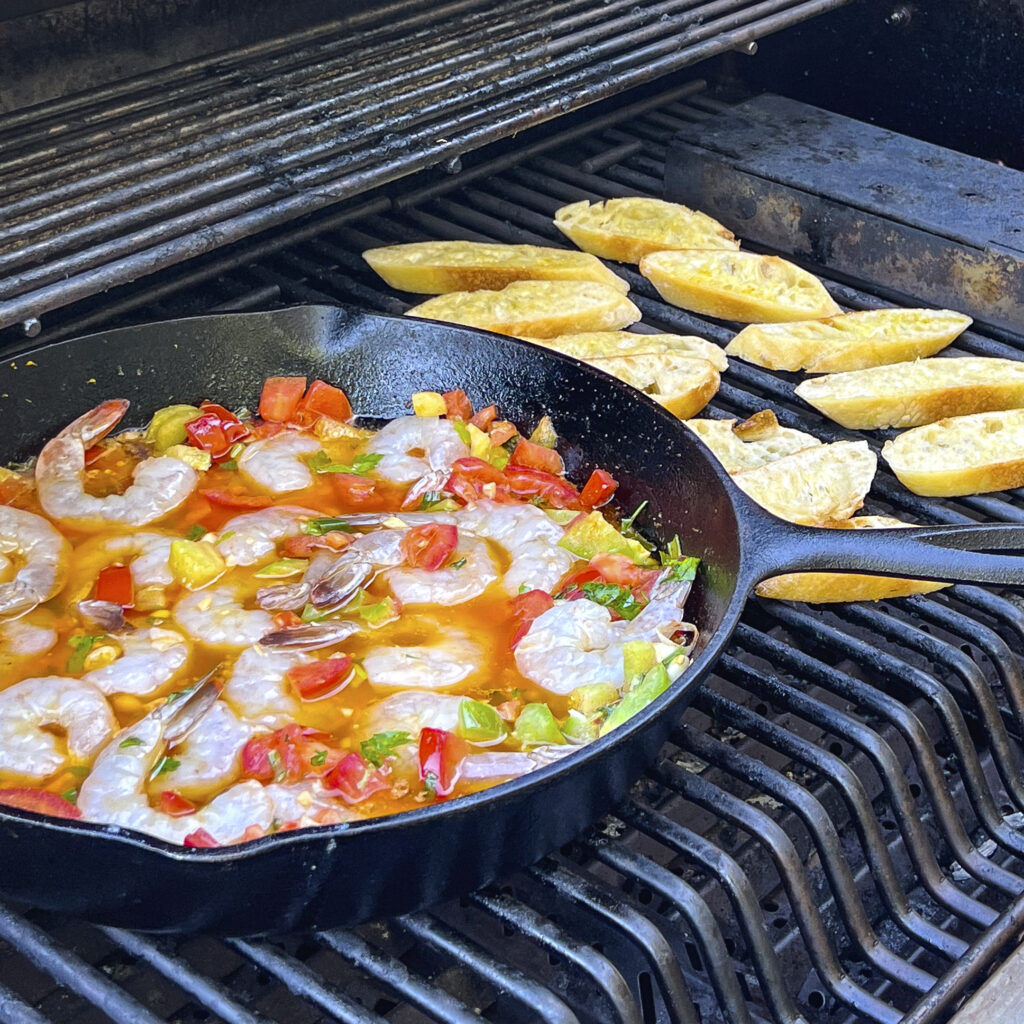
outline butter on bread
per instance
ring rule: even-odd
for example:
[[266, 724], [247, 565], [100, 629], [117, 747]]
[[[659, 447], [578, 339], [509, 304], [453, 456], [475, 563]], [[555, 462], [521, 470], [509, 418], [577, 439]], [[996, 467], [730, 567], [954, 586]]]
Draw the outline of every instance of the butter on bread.
[[745, 252], [718, 250], [657, 251], [640, 259], [640, 273], [650, 281], [665, 300], [679, 307], [721, 319], [750, 323], [771, 323], [824, 318], [842, 312], [819, 280], [808, 272], [781, 258]]
[[624, 197], [595, 202], [584, 200], [567, 205], [556, 211], [554, 225], [583, 250], [606, 259], [635, 264], [648, 253], [672, 249], [737, 249], [739, 244], [729, 230], [709, 216], [682, 205], [648, 197]]
[[527, 244], [507, 244], [441, 240], [391, 245], [367, 250], [361, 255], [371, 267], [392, 288], [412, 293], [439, 294], [458, 291], [498, 290], [517, 280], [588, 280], [607, 285], [624, 295], [628, 292], [628, 284], [589, 253]]
[[895, 308], [849, 312], [820, 320], [750, 325], [736, 335], [725, 350], [728, 354], [769, 369], [818, 373], [843, 372], [922, 358], [933, 355], [948, 345], [972, 324], [972, 319], [964, 314], [948, 310], [910, 309]]
[[407, 310], [405, 315], [450, 322], [515, 336], [552, 337], [566, 333], [621, 329], [639, 320], [641, 315], [636, 306], [617, 290], [606, 285], [587, 281], [516, 281], [499, 290], [462, 291], [436, 296]]
[[680, 419], [685, 419], [702, 410], [717, 392], [720, 385], [720, 377], [716, 368], [707, 360], [670, 353], [640, 353], [588, 359], [589, 364], [615, 376], [648, 395]]
[[655, 353], [674, 353], [678, 355], [706, 359], [721, 373], [728, 369], [728, 361], [721, 347], [700, 337], [660, 333], [656, 334], [638, 334], [625, 331], [609, 331], [566, 334], [550, 338], [523, 338], [582, 360], [620, 355]]

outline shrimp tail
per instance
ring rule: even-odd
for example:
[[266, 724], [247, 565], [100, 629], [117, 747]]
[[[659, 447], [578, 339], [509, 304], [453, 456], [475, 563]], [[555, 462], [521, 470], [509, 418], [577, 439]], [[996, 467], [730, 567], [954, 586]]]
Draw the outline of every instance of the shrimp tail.
[[353, 561], [342, 556], [311, 590], [309, 599], [315, 608], [337, 607], [345, 602], [373, 576], [375, 569], [370, 562], [362, 560]]
[[131, 403], [125, 399], [112, 399], [104, 401], [75, 420], [60, 432], [59, 437], [71, 436], [78, 439], [87, 447], [108, 435], [123, 418]]
[[310, 651], [332, 646], [346, 639], [361, 629], [355, 622], [344, 620], [339, 621], [297, 626], [276, 631], [264, 635], [259, 642], [263, 647]]
[[173, 695], [160, 709], [163, 725], [163, 738], [166, 744], [173, 745], [183, 739], [205, 715], [219, 698], [219, 689], [215, 681], [223, 666], [219, 665], [178, 695]]

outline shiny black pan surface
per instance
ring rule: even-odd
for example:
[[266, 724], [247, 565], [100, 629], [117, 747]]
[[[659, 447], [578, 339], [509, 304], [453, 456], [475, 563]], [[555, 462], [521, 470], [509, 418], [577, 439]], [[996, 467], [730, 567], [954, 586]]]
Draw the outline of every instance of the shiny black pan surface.
[[116, 330], [32, 351], [0, 367], [0, 413], [4, 429], [3, 462], [28, 458], [69, 421], [108, 397], [128, 397], [133, 405], [124, 425], [141, 426], [159, 406], [209, 397], [230, 407], [254, 404], [265, 376], [290, 374], [324, 378], [345, 388], [358, 415], [388, 418], [408, 412], [411, 392], [464, 387], [475, 406], [496, 403], [502, 416], [532, 426], [543, 413], [555, 419], [569, 478], [582, 483], [595, 466], [607, 468], [620, 483], [617, 499], [625, 510], [649, 502], [639, 525], [663, 543], [678, 533], [686, 552], [703, 560], [686, 616], [701, 628], [701, 648], [693, 666], [665, 695], [622, 727], [560, 762], [485, 792], [386, 818], [280, 834], [242, 845], [212, 850], [185, 849], [115, 827], [52, 819], [10, 809], [0, 811], [0, 895], [114, 925], [154, 931], [250, 934], [335, 926], [407, 911], [484, 884], [562, 845], [620, 800], [656, 752], [734, 630], [751, 587], [772, 572], [833, 566], [903, 575], [1015, 582], [1023, 579], [1020, 558], [957, 551], [967, 543], [991, 549], [1021, 547], [1021, 530], [1013, 527], [874, 532], [869, 543], [857, 531], [818, 531], [791, 526], [765, 514], [736, 489], [700, 442], [660, 407], [611, 377], [555, 353], [485, 332], [337, 307], [304, 306], [267, 313], [218, 315]]

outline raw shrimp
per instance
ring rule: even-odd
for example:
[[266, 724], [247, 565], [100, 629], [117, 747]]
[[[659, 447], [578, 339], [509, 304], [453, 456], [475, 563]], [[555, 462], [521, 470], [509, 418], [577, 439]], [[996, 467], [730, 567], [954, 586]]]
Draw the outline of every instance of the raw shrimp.
[[52, 649], [58, 640], [57, 630], [51, 625], [44, 625], [23, 618], [0, 622], [0, 648], [4, 656], [21, 658], [44, 654]]
[[318, 440], [292, 431], [286, 431], [271, 437], [250, 443], [238, 459], [238, 471], [248, 480], [272, 493], [277, 494], [306, 489], [313, 484], [313, 474], [301, 457], [314, 454], [322, 448]]
[[0, 506], [0, 571], [15, 569], [13, 578], [0, 584], [0, 617], [4, 618], [22, 615], [58, 593], [66, 581], [71, 548], [67, 540], [43, 518], [30, 512], [7, 506]]
[[363, 657], [363, 667], [371, 684], [379, 688], [441, 690], [451, 688], [482, 668], [483, 660], [482, 648], [463, 633], [449, 629], [432, 643], [414, 646], [389, 646], [372, 649]]
[[232, 585], [221, 585], [189, 593], [179, 600], [173, 611], [174, 619], [194, 641], [205, 645], [238, 649], [251, 646], [275, 627], [271, 614], [259, 609], [246, 609], [240, 602]]
[[99, 497], [88, 494], [84, 488], [86, 450], [110, 432], [121, 420], [130, 405], [126, 400], [111, 400], [102, 403], [74, 421], [43, 447], [36, 465], [35, 476], [39, 501], [47, 515], [60, 522], [82, 528], [106, 524], [134, 527], [142, 526], [164, 518], [184, 502], [197, 486], [199, 479], [197, 470], [177, 459], [163, 455], [146, 459], [135, 467], [132, 484], [122, 493]]
[[462, 779], [479, 781], [515, 778], [561, 759], [578, 748], [570, 744], [542, 745], [527, 751], [502, 751], [471, 753], [464, 756], [459, 763], [458, 772]]
[[431, 480], [438, 480], [437, 489], [446, 481], [455, 460], [470, 455], [470, 448], [460, 439], [451, 421], [434, 417], [407, 416], [397, 418], [386, 425], [367, 443], [366, 453], [383, 455], [374, 470], [381, 477], [399, 484], [413, 483], [429, 476]]
[[168, 564], [172, 541], [176, 538], [170, 535], [144, 531], [127, 535], [107, 537], [98, 545], [110, 561], [129, 565], [134, 587], [156, 586], [167, 587], [175, 581]]
[[396, 568], [387, 572], [385, 578], [393, 594], [404, 604], [427, 603], [449, 606], [460, 604], [482, 594], [500, 575], [499, 570], [486, 542], [470, 533], [461, 533], [452, 560], [463, 562], [458, 568], [444, 568], [435, 570]]
[[208, 798], [241, 775], [241, 751], [255, 731], [251, 725], [241, 720], [223, 700], [218, 700], [179, 743], [175, 749], [174, 758], [178, 763], [175, 769], [161, 778], [172, 789], [191, 800]]
[[130, 632], [113, 637], [121, 649], [121, 655], [111, 663], [86, 673], [82, 678], [96, 686], [105, 694], [126, 693], [144, 697], [153, 694], [175, 678], [185, 667], [190, 655], [190, 646], [182, 633], [171, 629], [154, 627]]
[[222, 692], [222, 699], [228, 703], [242, 721], [252, 726], [274, 730], [295, 721], [299, 714], [300, 704], [285, 678], [287, 671], [310, 661], [308, 656], [300, 652], [248, 647], [236, 660]]
[[459, 718], [459, 707], [465, 697], [419, 690], [398, 692], [368, 706], [363, 712], [354, 730], [355, 736], [365, 739], [376, 733], [394, 731], [405, 732], [415, 739], [422, 728], [432, 728], [455, 731]]
[[555, 694], [566, 695], [581, 684], [607, 682], [621, 689], [624, 679], [622, 647], [625, 622], [612, 623], [609, 609], [585, 599], [559, 602], [536, 618], [515, 648], [514, 655], [517, 666], [522, 674], [542, 688]]
[[216, 545], [228, 566], [246, 566], [251, 565], [276, 552], [277, 542], [300, 534], [303, 523], [317, 516], [317, 512], [295, 506], [277, 506], [237, 515], [222, 526]]
[[460, 529], [490, 540], [504, 548], [511, 560], [509, 567], [502, 578], [501, 585], [507, 594], [514, 596], [524, 589], [538, 589], [551, 592], [565, 575], [575, 558], [558, 544], [564, 533], [564, 527], [556, 523], [540, 509], [533, 505], [506, 504], [481, 499], [454, 514]]
[[[117, 724], [107, 700], [96, 686], [84, 680], [55, 676], [25, 679], [0, 692], [0, 770], [42, 781], [69, 763], [81, 764], [90, 760], [115, 732]], [[59, 741], [46, 727], [59, 727], [65, 731], [64, 752]]]

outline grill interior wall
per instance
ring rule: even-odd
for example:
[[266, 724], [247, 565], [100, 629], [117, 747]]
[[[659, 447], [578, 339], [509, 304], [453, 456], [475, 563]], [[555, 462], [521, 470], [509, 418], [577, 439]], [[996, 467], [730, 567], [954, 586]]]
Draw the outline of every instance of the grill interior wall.
[[[829, 610], [754, 601], [715, 677], [685, 716], [659, 762], [614, 816], [542, 864], [461, 902], [357, 929], [272, 941], [156, 940], [9, 907], [0, 913], [0, 1020], [100, 1021], [209, 1020], [293, 1024], [330, 1017], [346, 1021], [465, 1021], [704, 1022], [941, 1020], [949, 1008], [926, 1003], [936, 978], [957, 969], [970, 942], [996, 931], [999, 912], [1017, 913], [1024, 880], [1022, 754], [1024, 613], [1017, 601], [967, 585], [925, 597]], [[297, 302], [344, 301], [397, 314], [411, 302], [384, 289], [359, 258], [365, 246], [428, 237], [559, 243], [550, 214], [569, 199], [661, 192], [666, 141], [674, 130], [721, 108], [720, 100], [685, 87], [680, 93], [562, 123], [558, 134], [524, 136], [511, 150], [467, 162], [462, 177], [427, 176], [354, 201], [328, 214], [52, 315], [42, 338], [52, 340], [108, 326], [216, 309], [263, 308]], [[793, 399], [791, 381], [734, 360], [711, 410], [714, 415], [745, 416], [771, 403], [783, 423], [831, 440], [839, 431]], [[868, 509], [922, 522], [1024, 521], [1021, 494], [992, 495], [938, 504], [911, 496], [882, 468]], [[733, 330], [663, 304], [642, 277], [622, 267], [648, 327], [727, 341]], [[1024, 338], [965, 334], [954, 351], [1020, 357]], [[884, 303], [856, 286], [828, 281], [828, 268], [816, 268], [844, 308], [870, 308]]]

